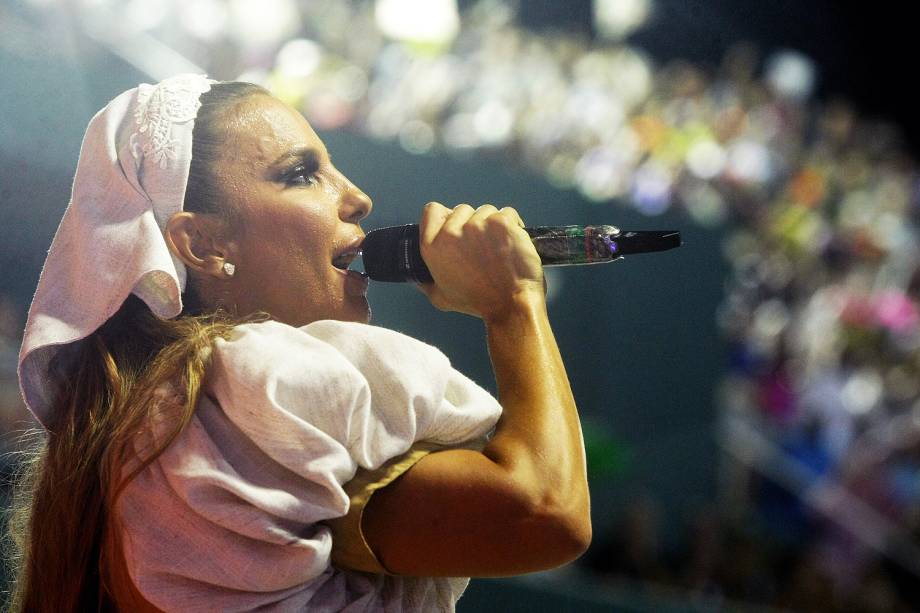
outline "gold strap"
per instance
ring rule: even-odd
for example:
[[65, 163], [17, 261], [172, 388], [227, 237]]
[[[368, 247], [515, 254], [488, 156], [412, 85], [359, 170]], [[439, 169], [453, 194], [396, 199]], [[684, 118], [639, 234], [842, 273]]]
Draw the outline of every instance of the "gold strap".
[[343, 486], [350, 499], [349, 512], [344, 516], [325, 521], [331, 528], [333, 537], [332, 562], [336, 567], [378, 574], [392, 574], [381, 563], [365, 539], [361, 524], [364, 510], [374, 491], [386, 486], [410, 468], [426, 455], [444, 447], [436, 444], [423, 442], [414, 444], [406, 453], [391, 459], [375, 470], [358, 469], [353, 479]]

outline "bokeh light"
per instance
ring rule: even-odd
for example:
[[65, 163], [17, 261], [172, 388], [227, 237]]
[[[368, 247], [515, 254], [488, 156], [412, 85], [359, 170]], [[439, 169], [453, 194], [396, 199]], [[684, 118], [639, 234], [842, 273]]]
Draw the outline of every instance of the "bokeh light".
[[[920, 503], [920, 453], [908, 437], [920, 435], [920, 174], [894, 126], [867, 117], [845, 101], [817, 99], [822, 73], [814, 60], [792, 48], [761, 56], [753, 45], [738, 44], [714, 67], [683, 60], [659, 62], [629, 40], [658, 14], [650, 0], [595, 0], [591, 6], [596, 38], [557, 29], [536, 33], [518, 24], [515, 1], [485, 0], [458, 4], [455, 0], [300, 1], [296, 0], [189, 0], [185, 2], [82, 0], [73, 7], [85, 18], [77, 24], [140, 69], [170, 70], [177, 58], [222, 78], [237, 77], [262, 84], [299, 108], [319, 130], [345, 129], [394, 142], [410, 154], [471, 157], [480, 153], [545, 177], [549, 184], [582, 195], [600, 219], [615, 218], [628, 208], [651, 217], [685, 215], [688, 229], [720, 230], [726, 271], [724, 297], [715, 318], [727, 348], [726, 373], [718, 394], [721, 412], [743, 423], [763, 446], [739, 451], [737, 441], [721, 439], [737, 466], [724, 485], [752, 506], [777, 504], [758, 478], [777, 473], [763, 458], [782, 458], [789, 473], [813, 474], [891, 519], [893, 541], [915, 542]], [[811, 542], [829, 548], [861, 534], [815, 526]], [[565, 275], [555, 270], [547, 273], [550, 298], [563, 295]], [[31, 9], [50, 18], [59, 6], [47, 0], [30, 0]], [[814, 492], [795, 499], [800, 508], [827, 504]], [[114, 38], [130, 33], [130, 50]]]
[[377, 24], [382, 32], [393, 39], [417, 43], [446, 44], [453, 40], [459, 30], [460, 23], [456, 0], [375, 0], [375, 16]]

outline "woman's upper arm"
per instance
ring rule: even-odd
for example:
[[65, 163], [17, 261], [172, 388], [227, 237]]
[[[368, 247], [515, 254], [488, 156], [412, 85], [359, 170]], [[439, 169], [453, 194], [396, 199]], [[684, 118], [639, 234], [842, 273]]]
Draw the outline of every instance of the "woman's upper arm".
[[501, 576], [547, 569], [569, 562], [583, 552], [590, 538], [583, 526], [562, 508], [531, 497], [525, 479], [513, 475], [480, 452], [457, 449], [428, 454], [393, 482], [374, 493], [364, 510], [362, 525], [365, 538], [385, 568], [393, 574], [421, 576]]

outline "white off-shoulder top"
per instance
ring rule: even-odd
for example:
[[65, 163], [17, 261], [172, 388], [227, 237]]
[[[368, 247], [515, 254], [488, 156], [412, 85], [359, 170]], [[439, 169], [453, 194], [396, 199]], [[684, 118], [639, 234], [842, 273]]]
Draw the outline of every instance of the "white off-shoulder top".
[[298, 328], [272, 321], [237, 326], [229, 340], [217, 339], [196, 414], [174, 442], [125, 489], [115, 509], [125, 567], [133, 585], [147, 602], [165, 611], [451, 611], [469, 579], [403, 577], [388, 574], [360, 536], [360, 510], [372, 494], [427, 453], [445, 447], [481, 447], [502, 412], [493, 396], [453, 368], [446, 356], [436, 348], [392, 330], [356, 323], [320, 321]]

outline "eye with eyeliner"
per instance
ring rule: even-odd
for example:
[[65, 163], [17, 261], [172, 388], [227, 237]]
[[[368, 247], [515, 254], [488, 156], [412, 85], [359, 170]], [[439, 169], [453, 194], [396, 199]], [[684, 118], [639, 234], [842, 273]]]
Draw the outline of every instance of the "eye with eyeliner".
[[316, 152], [310, 149], [302, 150], [292, 152], [286, 156], [289, 160], [285, 169], [280, 171], [277, 176], [277, 180], [289, 187], [311, 186], [317, 184], [319, 180], [319, 173], [321, 168], [320, 159]]
[[292, 186], [301, 186], [314, 185], [318, 180], [319, 165], [314, 161], [304, 161], [296, 164], [282, 174], [281, 178], [285, 184]]

